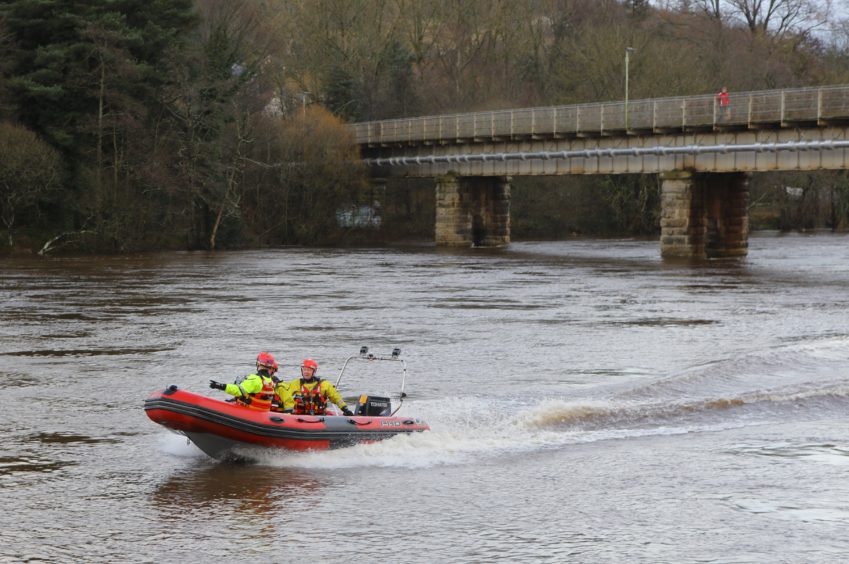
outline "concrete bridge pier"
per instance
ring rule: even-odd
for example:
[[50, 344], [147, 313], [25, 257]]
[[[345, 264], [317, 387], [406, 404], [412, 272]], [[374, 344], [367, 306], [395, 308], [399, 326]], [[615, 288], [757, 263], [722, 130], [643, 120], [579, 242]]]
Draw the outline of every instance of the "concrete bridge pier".
[[663, 257], [682, 257], [705, 258], [743, 256], [748, 252], [748, 227], [749, 173], [694, 173], [682, 171], [661, 174], [662, 185], [661, 214], [661, 253]]
[[452, 174], [437, 177], [436, 188], [436, 215], [435, 238], [436, 244], [442, 246], [500, 246], [510, 242], [510, 177], [505, 176], [485, 177], [463, 177]]

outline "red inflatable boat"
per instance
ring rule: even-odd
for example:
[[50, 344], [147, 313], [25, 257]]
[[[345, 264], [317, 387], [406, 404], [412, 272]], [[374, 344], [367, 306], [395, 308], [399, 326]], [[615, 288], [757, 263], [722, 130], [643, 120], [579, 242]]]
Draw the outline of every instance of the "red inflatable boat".
[[[207, 454], [216, 459], [251, 458], [251, 448], [274, 448], [300, 451], [312, 449], [323, 450], [382, 440], [397, 435], [429, 430], [428, 425], [420, 419], [394, 416], [389, 398], [361, 396], [353, 416], [329, 415], [297, 415], [253, 410], [234, 403], [211, 398], [182, 390], [173, 385], [162, 391], [154, 393], [144, 402], [144, 409], [151, 420], [185, 436]], [[368, 355], [364, 346], [360, 356], [366, 360], [399, 360], [397, 354], [387, 358]], [[405, 397], [402, 380], [401, 401]]]

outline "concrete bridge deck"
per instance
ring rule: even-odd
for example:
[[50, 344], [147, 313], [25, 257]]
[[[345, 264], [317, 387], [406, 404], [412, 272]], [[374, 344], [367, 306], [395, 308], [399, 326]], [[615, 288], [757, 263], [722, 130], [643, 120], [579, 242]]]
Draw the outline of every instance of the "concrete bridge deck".
[[720, 107], [715, 95], [638, 100], [627, 104], [628, 125], [625, 129], [625, 102], [619, 102], [422, 117], [352, 124], [353, 130], [367, 164], [375, 168], [375, 174], [430, 177], [452, 172], [468, 176], [652, 173], [686, 170], [705, 172], [840, 169], [849, 167], [849, 85], [738, 93], [731, 95], [728, 108]]
[[723, 108], [715, 94], [707, 95], [421, 117], [351, 124], [364, 160], [375, 176], [412, 176], [436, 178], [436, 242], [445, 245], [498, 245], [510, 242], [510, 177], [524, 175], [662, 173], [661, 253], [665, 256], [735, 256], [747, 253], [748, 221], [748, 176], [755, 171], [849, 169], [849, 85], [731, 93], [729, 106]]

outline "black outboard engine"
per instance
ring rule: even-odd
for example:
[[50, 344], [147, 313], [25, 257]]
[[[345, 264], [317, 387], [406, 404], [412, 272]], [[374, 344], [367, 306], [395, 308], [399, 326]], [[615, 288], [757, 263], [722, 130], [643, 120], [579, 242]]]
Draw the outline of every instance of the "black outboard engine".
[[354, 414], [358, 416], [377, 416], [382, 417], [391, 415], [391, 401], [389, 397], [384, 397], [361, 395], [355, 410]]

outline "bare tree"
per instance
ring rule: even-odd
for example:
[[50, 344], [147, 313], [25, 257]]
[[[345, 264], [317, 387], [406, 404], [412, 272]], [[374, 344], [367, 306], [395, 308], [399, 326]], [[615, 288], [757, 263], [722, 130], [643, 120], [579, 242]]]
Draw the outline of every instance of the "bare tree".
[[359, 161], [359, 150], [351, 134], [341, 120], [317, 104], [312, 104], [303, 112], [296, 112], [285, 118], [265, 117], [258, 121], [256, 131], [257, 143], [246, 145], [243, 158], [245, 178], [244, 203], [242, 210], [245, 215], [245, 223], [257, 241], [267, 244], [284, 244], [327, 241], [332, 239], [336, 224], [337, 209], [349, 208], [367, 184], [366, 170]]
[[711, 17], [717, 20], [721, 20], [723, 12], [722, 8], [723, 0], [694, 0], [695, 6]]
[[7, 230], [8, 242], [11, 248], [14, 244], [13, 233], [17, 215], [27, 208], [35, 205], [52, 190], [58, 187], [60, 175], [60, 158], [58, 152], [36, 136], [33, 132], [25, 128], [7, 123], [0, 123], [0, 216]]
[[828, 21], [831, 5], [831, 0], [725, 0], [732, 17], [741, 18], [752, 33], [771, 33], [779, 37], [791, 32], [799, 33], [805, 35], [815, 29], [824, 26]]

